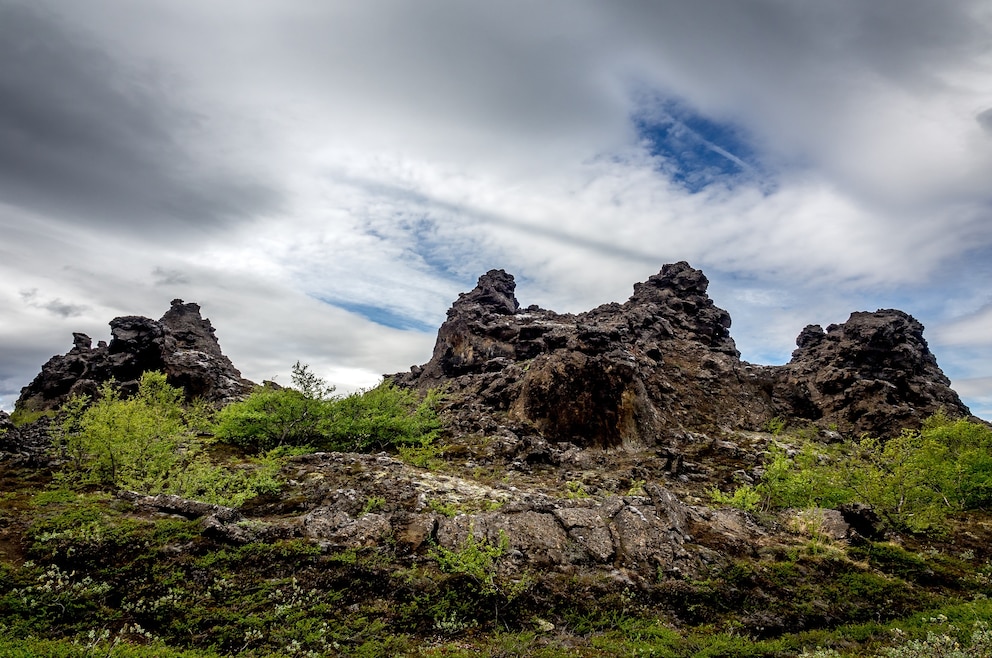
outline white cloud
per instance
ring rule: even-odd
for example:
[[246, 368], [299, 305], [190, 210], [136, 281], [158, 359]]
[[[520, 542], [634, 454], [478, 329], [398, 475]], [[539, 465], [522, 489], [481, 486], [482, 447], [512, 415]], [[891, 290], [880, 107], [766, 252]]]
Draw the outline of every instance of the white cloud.
[[937, 333], [937, 340], [940, 344], [950, 346], [992, 346], [992, 303], [967, 316], [955, 320], [942, 326]]

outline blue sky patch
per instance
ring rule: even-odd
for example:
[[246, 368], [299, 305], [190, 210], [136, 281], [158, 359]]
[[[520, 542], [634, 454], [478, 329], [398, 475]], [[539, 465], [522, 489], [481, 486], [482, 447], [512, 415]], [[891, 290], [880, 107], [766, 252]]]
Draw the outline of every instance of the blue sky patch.
[[450, 280], [463, 284], [466, 280], [464, 274], [458, 270], [459, 263], [457, 257], [458, 251], [438, 235], [437, 220], [425, 215], [412, 219], [399, 221], [399, 228], [403, 230], [407, 241], [406, 248], [415, 255], [434, 273]]
[[437, 331], [437, 326], [407, 316], [388, 308], [367, 304], [322, 298], [318, 298], [323, 302], [361, 316], [375, 323], [391, 328], [406, 331], [433, 332]]
[[694, 194], [712, 184], [719, 183], [731, 187], [744, 182], [760, 182], [766, 177], [756, 150], [748, 141], [742, 129], [732, 124], [715, 121], [697, 112], [682, 102], [666, 100], [635, 117], [634, 123], [640, 137], [647, 142], [650, 154], [663, 160], [660, 168], [672, 179]]

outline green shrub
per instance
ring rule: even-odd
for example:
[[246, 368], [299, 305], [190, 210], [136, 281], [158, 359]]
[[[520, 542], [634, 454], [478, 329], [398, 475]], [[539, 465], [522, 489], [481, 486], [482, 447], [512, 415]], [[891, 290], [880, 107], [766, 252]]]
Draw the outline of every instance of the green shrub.
[[483, 594], [497, 594], [501, 592], [496, 570], [497, 562], [508, 550], [509, 540], [505, 532], [499, 531], [499, 543], [493, 544], [474, 535], [474, 527], [470, 525], [466, 538], [456, 548], [450, 549], [437, 545], [430, 550], [429, 555], [435, 561], [442, 572], [467, 576], [475, 583]]
[[215, 431], [217, 438], [251, 449], [267, 449], [283, 445], [303, 446], [342, 451], [366, 451], [404, 448], [421, 450], [426, 456], [421, 460], [426, 465], [431, 456], [424, 451], [433, 443], [442, 426], [436, 410], [442, 396], [437, 390], [430, 391], [422, 400], [414, 391], [398, 387], [387, 381], [373, 388], [344, 397], [332, 397], [333, 388], [309, 371], [308, 367], [297, 362], [293, 369], [294, 388], [281, 389], [259, 388], [244, 401], [231, 404], [219, 412]]
[[783, 419], [776, 416], [769, 420], [766, 424], [767, 431], [776, 436], [781, 435], [786, 430], [787, 422]]
[[992, 428], [965, 420], [952, 420], [942, 413], [927, 420], [919, 431], [906, 430], [885, 442], [868, 437], [863, 438], [847, 463], [847, 484], [856, 498], [874, 505], [894, 524], [916, 531], [940, 530], [949, 514], [979, 508], [992, 503]]
[[709, 493], [713, 502], [719, 505], [732, 507], [746, 511], [755, 511], [758, 507], [762, 499], [762, 495], [759, 489], [749, 484], [744, 484], [738, 488], [731, 494], [725, 493], [714, 487]]
[[100, 389], [100, 398], [93, 403], [85, 396], [71, 398], [62, 408], [56, 432], [70, 460], [60, 476], [63, 482], [100, 485], [131, 490], [146, 494], [169, 493], [217, 504], [238, 505], [259, 494], [276, 491], [281, 485], [276, 476], [281, 464], [281, 455], [265, 455], [242, 467], [232, 469], [211, 463], [204, 453], [205, 443], [199, 436], [206, 412], [202, 405], [183, 406], [183, 390], [169, 385], [161, 372], [147, 372], [141, 377], [137, 394], [125, 400], [111, 381]]
[[91, 404], [86, 396], [75, 397], [63, 406], [60, 437], [78, 473], [91, 482], [142, 490], [160, 487], [176, 464], [181, 444], [189, 438], [183, 420], [182, 391], [167, 384], [163, 373], [149, 372], [142, 375], [136, 396], [124, 400], [112, 381], [101, 386], [99, 399]]
[[920, 430], [906, 430], [886, 441], [866, 436], [846, 450], [809, 443], [791, 458], [781, 448], [775, 448], [758, 489], [767, 505], [782, 507], [833, 507], [846, 502], [858, 501], [870, 504], [894, 526], [916, 531], [940, 531], [949, 514], [992, 505], [992, 428], [965, 420], [952, 420], [942, 414], [937, 414], [925, 422]]
[[436, 409], [441, 397], [437, 390], [431, 390], [422, 401], [414, 391], [397, 387], [387, 380], [376, 387], [356, 393], [333, 402], [321, 427], [323, 436], [319, 445], [334, 450], [368, 451], [402, 447], [424, 447], [432, 444], [440, 432], [441, 423]]
[[330, 397], [334, 389], [311, 372], [307, 366], [297, 362], [293, 367], [292, 380], [295, 388], [281, 388], [259, 387], [243, 401], [228, 405], [218, 413], [215, 435], [222, 440], [238, 445], [255, 449], [270, 449], [284, 444], [301, 446], [319, 439], [321, 434], [318, 428], [326, 418], [332, 405]]
[[841, 482], [837, 472], [840, 454], [825, 452], [825, 447], [808, 442], [794, 457], [789, 457], [784, 449], [773, 447], [771, 451], [771, 461], [767, 464], [765, 473], [758, 487], [768, 505], [778, 507], [832, 507], [850, 501], [852, 494]]

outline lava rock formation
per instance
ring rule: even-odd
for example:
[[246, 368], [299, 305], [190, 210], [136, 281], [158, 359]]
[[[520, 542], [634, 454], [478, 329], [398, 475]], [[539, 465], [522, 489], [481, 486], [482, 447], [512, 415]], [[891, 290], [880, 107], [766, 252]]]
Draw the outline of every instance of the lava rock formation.
[[665, 436], [675, 433], [762, 429], [773, 417], [810, 421], [845, 432], [885, 435], [916, 424], [941, 409], [954, 416], [970, 415], [941, 371], [922, 334], [924, 326], [907, 314], [891, 310], [853, 314], [847, 323], [827, 327], [809, 326], [800, 334], [792, 360], [784, 366], [758, 366], [742, 361], [729, 332], [731, 317], [707, 296], [708, 280], [702, 272], [683, 262], [663, 266], [661, 272], [634, 286], [634, 293], [625, 304], [610, 303], [581, 314], [560, 314], [533, 306], [522, 309], [515, 297], [513, 276], [496, 269], [480, 277], [477, 287], [454, 302], [439, 332], [431, 361], [391, 377], [397, 384], [422, 388], [444, 385], [454, 398], [453, 406], [463, 431], [492, 431], [494, 423], [553, 442], [568, 442], [581, 447], [643, 447], [667, 443]]
[[73, 333], [73, 348], [66, 354], [52, 357], [29, 385], [23, 388], [15, 407], [28, 411], [41, 411], [57, 409], [71, 396], [81, 394], [95, 395], [101, 384], [114, 378], [126, 392], [135, 390], [142, 373], [149, 371], [163, 371], [171, 385], [181, 387], [189, 399], [198, 397], [213, 402], [227, 402], [244, 396], [255, 384], [245, 379], [221, 350], [210, 321], [201, 317], [199, 305], [175, 299], [160, 321], [138, 316], [117, 317], [110, 322], [112, 338], [109, 345], [101, 341], [93, 348], [91, 338], [85, 334]]

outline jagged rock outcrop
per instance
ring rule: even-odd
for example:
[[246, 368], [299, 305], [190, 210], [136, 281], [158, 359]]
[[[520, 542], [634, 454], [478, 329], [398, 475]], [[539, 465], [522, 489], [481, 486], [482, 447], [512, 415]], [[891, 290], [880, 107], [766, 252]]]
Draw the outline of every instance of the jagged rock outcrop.
[[229, 401], [243, 396], [253, 387], [222, 352], [210, 321], [202, 318], [197, 304], [177, 299], [159, 321], [139, 316], [118, 317], [110, 322], [112, 338], [109, 345], [101, 340], [95, 348], [89, 336], [81, 333], [73, 333], [73, 347], [67, 354], [53, 357], [45, 364], [37, 377], [22, 390], [15, 408], [31, 411], [55, 410], [70, 397], [79, 394], [95, 394], [102, 383], [114, 378], [126, 390], [134, 388], [142, 373], [149, 371], [163, 371], [170, 384], [183, 388], [189, 399], [197, 397], [216, 402]]
[[820, 422], [848, 432], [870, 432], [883, 435], [917, 423], [940, 409], [961, 417], [969, 414], [927, 348], [920, 323], [899, 310], [853, 314], [847, 324], [805, 328], [792, 361], [784, 366], [756, 366], [741, 361], [730, 333], [731, 318], [707, 296], [708, 281], [703, 273], [682, 262], [663, 266], [661, 272], [634, 286], [634, 293], [625, 304], [611, 303], [581, 314], [560, 314], [533, 306], [522, 309], [515, 297], [514, 277], [499, 269], [483, 274], [474, 290], [458, 297], [440, 329], [431, 361], [392, 378], [398, 384], [425, 388], [443, 383], [453, 394], [459, 431], [488, 433], [507, 426], [518, 435], [585, 447], [656, 446], [687, 433], [761, 428], [774, 416]]
[[808, 419], [849, 432], [867, 432], [884, 437], [918, 424], [924, 418], [942, 410], [953, 416], [968, 416], [970, 412], [950, 386], [950, 381], [941, 370], [923, 335], [923, 325], [909, 314], [893, 309], [882, 309], [873, 313], [861, 312], [853, 313], [846, 323], [829, 325], [825, 331], [818, 325], [809, 325], [800, 333], [790, 362], [776, 370], [775, 398], [781, 412], [791, 417]]
[[[665, 266], [659, 274], [638, 285], [626, 304], [607, 304], [582, 314], [560, 314], [533, 306], [521, 310], [515, 297], [513, 277], [498, 269], [480, 277], [478, 288], [456, 300], [440, 330], [431, 362], [392, 379], [400, 384], [424, 387], [445, 383], [457, 397], [480, 409], [476, 419], [484, 426], [487, 410], [495, 411], [518, 431], [554, 441], [601, 447], [652, 445], [664, 434], [692, 428], [745, 427], [760, 424], [773, 416], [770, 404], [754, 394], [753, 376], [740, 358], [729, 332], [730, 316], [706, 296], [707, 278], [684, 262]], [[462, 416], [471, 425], [471, 414]]]
[[924, 326], [911, 316], [899, 310], [886, 309], [873, 312], [853, 312], [847, 322], [828, 326], [825, 332], [819, 325], [809, 325], [801, 332], [791, 362], [777, 370], [776, 401], [784, 413], [792, 417], [805, 418], [836, 427], [842, 431], [867, 432], [883, 437], [896, 433], [902, 428], [917, 425], [921, 419], [943, 410], [954, 416], [968, 416], [970, 412], [950, 386], [950, 381], [940, 369], [923, 336]]

